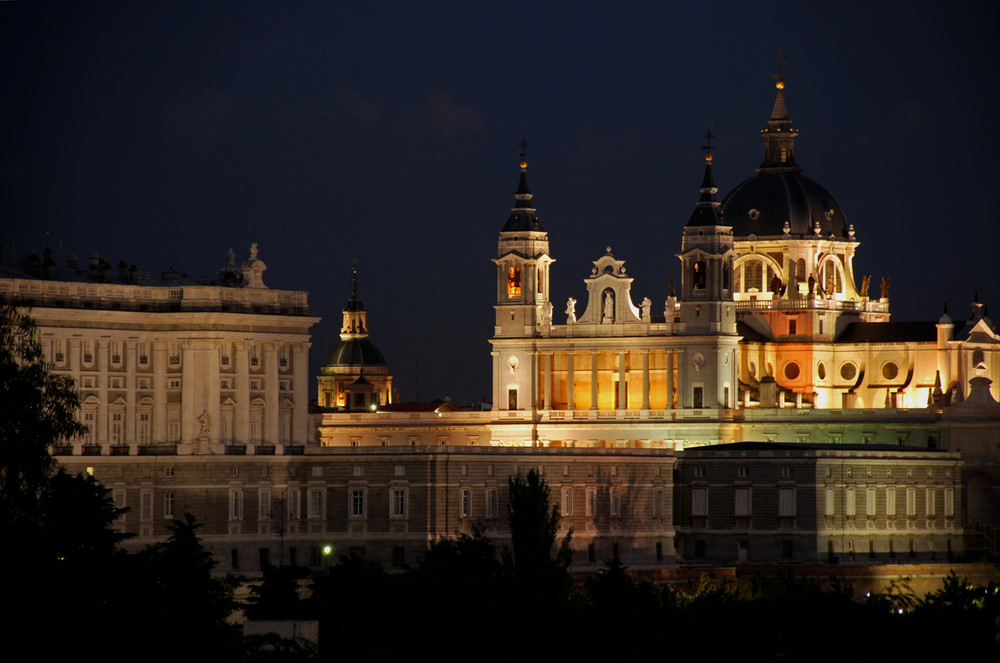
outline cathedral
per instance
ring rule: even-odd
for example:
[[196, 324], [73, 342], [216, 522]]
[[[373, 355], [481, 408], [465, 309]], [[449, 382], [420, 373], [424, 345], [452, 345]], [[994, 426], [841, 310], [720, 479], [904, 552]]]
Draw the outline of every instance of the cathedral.
[[682, 226], [681, 281], [663, 302], [634, 301], [626, 261], [609, 248], [597, 256], [578, 296], [556, 304], [550, 297], [551, 257], [548, 232], [536, 214], [523, 153], [512, 210], [498, 233], [492, 351], [492, 411], [467, 410], [447, 403], [398, 403], [390, 367], [369, 331], [356, 266], [339, 336], [316, 378], [317, 405], [307, 408], [310, 315], [305, 292], [269, 290], [256, 244], [240, 266], [231, 251], [215, 280], [201, 283], [167, 272], [156, 282], [122, 266], [117, 276], [95, 253], [89, 270], [72, 261], [58, 266], [50, 255], [0, 267], [0, 299], [32, 309], [52, 368], [77, 380], [87, 434], [53, 450], [61, 465], [95, 475], [129, 511], [118, 525], [141, 545], [165, 537], [170, 518], [189, 510], [205, 523], [205, 541], [225, 572], [256, 574], [269, 563], [320, 567], [324, 548], [360, 552], [399, 568], [416, 561], [431, 540], [477, 529], [501, 543], [506, 539], [507, 478], [536, 468], [550, 485], [565, 530], [573, 527], [574, 569], [593, 570], [612, 557], [638, 568], [804, 562], [824, 564], [978, 558], [996, 554], [997, 498], [1000, 481], [1000, 333], [976, 301], [967, 321], [891, 322], [887, 280], [870, 294], [870, 276], [855, 274], [856, 233], [833, 194], [801, 172], [780, 70], [773, 107], [763, 132], [764, 157], [755, 174], [720, 199], [712, 169], [711, 134], [693, 212]]

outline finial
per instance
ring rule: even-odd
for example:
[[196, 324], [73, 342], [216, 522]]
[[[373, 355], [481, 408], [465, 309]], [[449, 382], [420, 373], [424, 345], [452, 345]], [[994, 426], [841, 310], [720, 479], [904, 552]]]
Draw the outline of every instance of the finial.
[[782, 90], [784, 87], [784, 82], [788, 77], [782, 70], [784, 66], [789, 63], [783, 59], [783, 53], [779, 52], [779, 60], [775, 63], [778, 68], [778, 72], [771, 75], [771, 78], [776, 81], [775, 86], [778, 90]]
[[709, 164], [712, 160], [712, 156], [711, 151], [713, 147], [712, 140], [715, 136], [711, 133], [710, 127], [708, 131], [704, 137], [706, 140], [706, 144], [700, 149], [706, 150], [705, 160]]
[[521, 169], [526, 169], [527, 165], [526, 158], [526, 147], [530, 145], [523, 136], [522, 141], [518, 144], [521, 148], [520, 159], [520, 165]]

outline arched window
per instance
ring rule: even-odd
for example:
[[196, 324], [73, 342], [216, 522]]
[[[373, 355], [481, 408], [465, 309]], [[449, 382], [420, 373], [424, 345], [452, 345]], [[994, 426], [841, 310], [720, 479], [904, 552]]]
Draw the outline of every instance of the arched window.
[[521, 270], [520, 266], [510, 266], [508, 269], [508, 278], [507, 293], [509, 298], [519, 297], [521, 294]]
[[692, 280], [693, 288], [698, 289], [704, 289], [706, 286], [706, 267], [704, 261], [696, 261], [693, 266]]

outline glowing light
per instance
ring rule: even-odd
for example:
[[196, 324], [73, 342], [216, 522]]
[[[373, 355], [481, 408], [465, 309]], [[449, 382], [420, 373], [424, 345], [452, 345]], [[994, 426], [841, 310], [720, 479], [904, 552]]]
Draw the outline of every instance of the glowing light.
[[776, 82], [776, 87], [778, 90], [782, 90], [785, 86], [783, 81], [780, 80]]
[[323, 554], [325, 555], [329, 555], [331, 554], [333, 549], [331, 545], [327, 545], [323, 547]]

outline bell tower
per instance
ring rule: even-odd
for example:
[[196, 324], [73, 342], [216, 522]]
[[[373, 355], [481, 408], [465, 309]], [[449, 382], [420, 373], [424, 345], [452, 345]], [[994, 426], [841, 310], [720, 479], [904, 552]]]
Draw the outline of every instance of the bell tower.
[[548, 235], [540, 222], [532, 201], [533, 195], [528, 186], [526, 174], [527, 165], [524, 152], [527, 143], [522, 139], [519, 182], [515, 197], [515, 204], [500, 234], [497, 255], [494, 261], [497, 267], [497, 289], [495, 329], [491, 343], [493, 347], [493, 401], [495, 410], [533, 410], [537, 407], [539, 359], [535, 341], [552, 323], [553, 307], [549, 299], [549, 269], [554, 260], [549, 257]]
[[541, 224], [532, 202], [533, 195], [528, 186], [526, 174], [527, 165], [524, 150], [528, 143], [522, 140], [519, 183], [515, 196], [515, 204], [507, 221], [500, 233], [497, 256], [494, 261], [497, 266], [496, 337], [516, 337], [535, 336], [537, 327], [551, 324], [552, 307], [549, 301], [549, 268], [553, 261], [549, 256], [549, 245], [547, 233]]
[[733, 263], [735, 258], [733, 230], [722, 217], [712, 167], [711, 141], [713, 137], [710, 131], [706, 136], [705, 170], [700, 190], [700, 198], [684, 229], [680, 259], [682, 263], [680, 318], [684, 326], [683, 334], [692, 337], [685, 360], [689, 362], [679, 396], [684, 408], [734, 408], [737, 395], [737, 365], [739, 337], [736, 332], [736, 307], [733, 297]]

